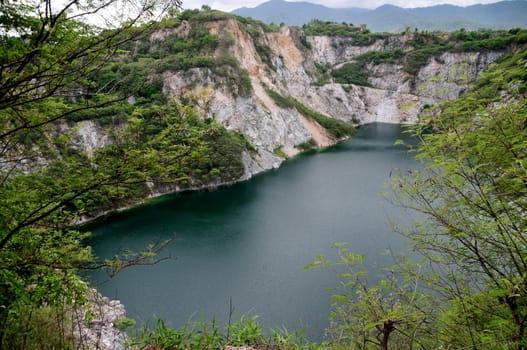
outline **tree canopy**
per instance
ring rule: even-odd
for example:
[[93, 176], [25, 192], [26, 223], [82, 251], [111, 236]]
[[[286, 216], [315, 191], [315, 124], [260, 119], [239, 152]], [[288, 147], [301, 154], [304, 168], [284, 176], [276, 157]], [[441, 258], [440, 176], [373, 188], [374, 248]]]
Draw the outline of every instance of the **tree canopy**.
[[417, 150], [418, 159], [423, 161], [424, 170], [414, 172], [397, 183], [403, 204], [424, 214], [426, 220], [414, 228], [405, 232], [419, 251], [432, 262], [436, 273], [434, 289], [445, 298], [446, 310], [439, 321], [438, 331], [444, 342], [459, 347], [486, 348], [500, 345], [506, 348], [524, 349], [527, 345], [527, 259], [526, 221], [527, 201], [527, 112], [525, 63], [527, 56], [525, 48], [519, 48], [505, 56], [478, 80], [472, 90], [458, 100], [445, 103], [416, 130], [421, 142]]
[[[68, 136], [57, 131], [55, 123], [76, 112], [108, 106], [118, 100], [113, 96], [100, 100], [89, 99], [86, 95], [90, 77], [114, 57], [121, 46], [142, 33], [136, 29], [139, 24], [148, 29], [150, 21], [170, 8], [179, 7], [179, 1], [69, 1], [65, 2], [39, 1], [7, 1], [0, 2], [0, 314], [0, 348], [42, 348], [43, 344], [52, 348], [66, 347], [67, 337], [62, 324], [56, 322], [44, 325], [57, 315], [65, 323], [65, 308], [74, 302], [81, 302], [83, 286], [76, 273], [78, 267], [94, 267], [95, 261], [91, 251], [81, 241], [87, 236], [71, 225], [82, 214], [80, 202], [88, 200], [101, 191], [121, 191], [117, 185], [145, 180], [139, 176], [140, 165], [135, 159], [132, 167], [128, 154], [119, 164], [109, 164], [103, 154], [97, 155], [91, 159], [67, 146], [72, 143]], [[97, 17], [97, 25], [86, 22]], [[150, 254], [138, 255], [137, 262], [143, 257], [148, 258]], [[57, 326], [62, 332], [52, 332]]]

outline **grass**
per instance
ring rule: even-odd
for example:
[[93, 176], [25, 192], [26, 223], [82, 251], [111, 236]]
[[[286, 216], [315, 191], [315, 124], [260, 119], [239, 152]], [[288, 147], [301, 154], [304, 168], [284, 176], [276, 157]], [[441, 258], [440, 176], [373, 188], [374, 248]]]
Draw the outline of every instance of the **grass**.
[[302, 349], [309, 350], [320, 349], [319, 345], [308, 341], [301, 332], [291, 332], [284, 328], [280, 329], [271, 329], [265, 333], [262, 325], [258, 322], [257, 317], [248, 317], [242, 315], [239, 320], [231, 324], [222, 327], [213, 322], [197, 322], [189, 323], [180, 329], [169, 329], [163, 320], [159, 319], [154, 330], [143, 329], [138, 336], [131, 340], [132, 348], [147, 349], [223, 349], [227, 346], [249, 346], [262, 349]]

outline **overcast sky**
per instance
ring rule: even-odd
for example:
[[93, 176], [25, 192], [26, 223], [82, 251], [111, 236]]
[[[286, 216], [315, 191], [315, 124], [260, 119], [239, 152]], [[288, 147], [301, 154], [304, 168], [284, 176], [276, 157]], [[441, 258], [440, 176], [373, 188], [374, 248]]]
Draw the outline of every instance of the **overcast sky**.
[[[467, 6], [479, 3], [493, 3], [499, 0], [445, 0], [441, 1], [435, 0], [368, 0], [370, 1], [359, 0], [302, 0], [308, 2], [317, 3], [329, 7], [350, 7], [375, 8], [385, 4], [391, 4], [406, 8], [421, 7], [431, 6], [446, 3], [461, 6]], [[183, 8], [188, 9], [199, 8], [204, 4], [208, 5], [214, 9], [216, 9], [228, 12], [241, 7], [254, 7], [269, 0], [183, 0]]]

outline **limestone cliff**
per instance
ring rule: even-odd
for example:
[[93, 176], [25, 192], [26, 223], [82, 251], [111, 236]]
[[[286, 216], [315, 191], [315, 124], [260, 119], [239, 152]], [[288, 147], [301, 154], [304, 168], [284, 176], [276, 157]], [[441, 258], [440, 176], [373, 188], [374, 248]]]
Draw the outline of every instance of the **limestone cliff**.
[[[408, 69], [408, 58], [379, 61], [363, 61], [368, 54], [397, 52], [401, 57], [413, 53], [417, 33], [372, 35], [373, 40], [365, 44], [352, 37], [305, 36], [301, 30], [282, 27], [272, 30], [257, 22], [245, 22], [231, 15], [223, 18], [196, 22], [183, 20], [178, 25], [157, 30], [147, 38], [149, 50], [157, 50], [172, 38], [184, 42], [191, 39], [196, 26], [216, 37], [221, 44], [207, 54], [213, 62], [228, 61], [232, 64], [228, 69], [200, 64], [183, 68], [164, 68], [159, 74], [163, 93], [171, 99], [189, 102], [204, 119], [214, 119], [226, 128], [243, 134], [255, 150], [242, 153], [245, 172], [241, 179], [246, 179], [259, 172], [278, 167], [285, 158], [299, 153], [308, 145], [318, 147], [329, 146], [339, 141], [317, 122], [295, 108], [280, 106], [269, 94], [269, 90], [292, 99], [309, 109], [329, 117], [354, 125], [373, 122], [412, 123], [416, 121], [423, 109], [446, 99], [456, 98], [493, 62], [503, 54], [506, 50], [444, 50], [431, 55], [418, 65]], [[92, 121], [82, 121], [71, 129], [76, 147], [85, 150], [88, 155], [109, 143], [108, 131]], [[327, 72], [361, 61], [360, 67], [367, 79], [361, 84], [339, 83]], [[239, 85], [241, 71], [245, 76], [249, 91], [242, 92]], [[167, 192], [163, 189], [154, 189], [153, 193]], [[440, 37], [433, 40], [444, 40]]]
[[[322, 65], [336, 67], [352, 61], [358, 56], [369, 52], [401, 49], [406, 52], [412, 49], [412, 34], [390, 36], [376, 41], [369, 45], [356, 45], [351, 38], [316, 36], [306, 38], [309, 48], [301, 44], [301, 32], [283, 26], [277, 32], [266, 32], [260, 27], [252, 27], [253, 35], [243, 29], [235, 18], [207, 22], [206, 27], [213, 34], [233, 42], [228, 50], [239, 62], [241, 67], [248, 72], [253, 90], [249, 96], [235, 98], [228, 90], [225, 84], [216, 84], [210, 68], [196, 68], [186, 71], [168, 71], [163, 74], [163, 91], [170, 97], [191, 99], [203, 115], [214, 118], [227, 128], [243, 133], [258, 151], [253, 158], [245, 157], [247, 168], [246, 177], [263, 170], [277, 167], [283, 159], [272, 153], [280, 147], [289, 156], [299, 152], [298, 146], [313, 138], [320, 147], [334, 143], [321, 127], [295, 110], [279, 108], [266, 92], [266, 88], [294, 98], [310, 108], [331, 117], [352, 123], [386, 122], [391, 123], [414, 123], [425, 106], [435, 104], [442, 100], [456, 98], [486, 67], [500, 56], [503, 52], [447, 52], [432, 58], [414, 74], [407, 73], [400, 63], [367, 64], [369, 86], [335, 83], [330, 80], [324, 84], [317, 84], [316, 67]], [[267, 46], [269, 54], [263, 58], [258, 49]], [[157, 33], [150, 38], [153, 42], [161, 36]], [[218, 49], [215, 56], [222, 54]]]
[[[272, 27], [256, 21], [216, 12], [195, 10], [185, 12], [127, 46], [92, 79], [94, 101], [102, 95], [120, 100], [121, 104], [70, 114], [67, 120], [54, 125], [40, 135], [31, 135], [33, 143], [21, 143], [9, 148], [9, 157], [0, 158], [0, 169], [29, 173], [36, 167], [44, 167], [73, 149], [86, 164], [118, 144], [128, 147], [142, 147], [147, 139], [152, 143], [143, 151], [154, 159], [170, 159], [171, 171], [144, 172], [140, 190], [102, 200], [102, 208], [96, 200], [87, 216], [137, 204], [148, 197], [175, 191], [207, 188], [246, 179], [260, 172], [280, 166], [283, 160], [309, 148], [330, 146], [348, 136], [353, 130], [352, 126], [371, 122], [414, 123], [425, 108], [444, 100], [457, 98], [490, 65], [514, 45], [514, 41], [495, 40], [500, 33], [445, 35], [420, 33], [388, 34], [369, 33], [365, 28], [342, 24], [347, 36], [306, 36], [307, 28]], [[192, 110], [192, 128], [185, 116], [167, 117], [166, 110], [174, 111], [179, 106]], [[88, 87], [80, 86], [79, 95], [86, 95], [89, 101]], [[170, 134], [169, 123], [173, 129], [186, 132]], [[164, 118], [157, 118], [159, 109], [163, 111]], [[163, 155], [163, 149], [171, 150], [171, 155]], [[462, 37], [471, 38], [467, 46]], [[75, 97], [67, 103], [79, 103]], [[171, 99], [182, 103], [170, 104]], [[334, 132], [339, 128], [346, 133]]]

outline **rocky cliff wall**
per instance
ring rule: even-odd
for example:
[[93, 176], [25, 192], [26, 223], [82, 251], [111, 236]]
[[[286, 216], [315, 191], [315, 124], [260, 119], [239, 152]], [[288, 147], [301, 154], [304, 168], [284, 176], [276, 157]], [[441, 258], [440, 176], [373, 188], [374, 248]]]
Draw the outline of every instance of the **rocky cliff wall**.
[[[242, 69], [248, 72], [252, 92], [242, 96], [233, 92], [227, 76], [219, 76], [210, 68], [193, 68], [183, 71], [165, 71], [162, 76], [163, 92], [172, 99], [190, 101], [204, 118], [213, 118], [228, 129], [242, 132], [257, 152], [243, 153], [246, 179], [259, 172], [278, 167], [284, 159], [283, 155], [292, 156], [300, 152], [301, 145], [314, 140], [318, 147], [328, 146], [338, 141], [331, 138], [322, 126], [291, 108], [280, 108], [267, 93], [268, 89], [293, 98], [315, 111], [336, 119], [355, 124], [376, 122], [397, 123], [414, 123], [424, 108], [444, 100], [458, 97], [480, 73], [500, 56], [503, 52], [446, 52], [432, 57], [414, 74], [409, 74], [401, 62], [375, 64], [370, 62], [365, 67], [368, 73], [368, 86], [336, 83], [330, 79], [321, 85], [317, 71], [320, 66], [339, 67], [366, 53], [400, 49], [404, 52], [411, 51], [412, 34], [394, 35], [376, 40], [369, 45], [359, 45], [351, 38], [316, 36], [304, 38], [309, 45], [301, 44], [301, 33], [284, 26], [275, 32], [266, 32], [260, 26], [251, 35], [235, 18], [206, 22], [203, 26], [223, 41], [232, 43], [225, 53], [225, 46], [212, 54], [216, 57], [227, 54], [236, 59]], [[107, 131], [92, 122], [82, 122], [73, 129], [75, 142], [89, 153], [108, 143]], [[189, 22], [184, 22], [178, 27], [153, 33], [149, 41], [158, 43], [171, 34], [184, 38], [191, 30]], [[267, 57], [263, 57], [260, 49], [267, 48]]]
[[[500, 56], [501, 52], [469, 53], [444, 53], [436, 58], [432, 57], [415, 75], [407, 73], [401, 64], [395, 63], [368, 64], [369, 86], [329, 83], [319, 86], [315, 72], [317, 65], [338, 66], [352, 61], [358, 56], [367, 52], [400, 49], [406, 51], [411, 49], [410, 40], [412, 35], [394, 35], [366, 46], [356, 45], [352, 39], [332, 37], [307, 37], [311, 48], [304, 47], [300, 42], [300, 34], [284, 26], [277, 32], [264, 32], [261, 28], [258, 37], [258, 42], [242, 29], [234, 18], [206, 24], [210, 32], [221, 37], [233, 39], [234, 44], [229, 48], [229, 52], [249, 74], [253, 90], [251, 96], [235, 97], [215, 78], [209, 68], [196, 68], [186, 72], [165, 72], [163, 92], [174, 98], [191, 97], [203, 115], [214, 118], [227, 128], [243, 133], [258, 151], [247, 167], [251, 173], [276, 167], [283, 160], [272, 152], [280, 147], [288, 156], [299, 152], [298, 146], [311, 139], [315, 140], [319, 146], [326, 146], [334, 142], [324, 135], [324, 131], [295, 110], [279, 108], [266, 93], [266, 88], [294, 98], [314, 110], [336, 119], [360, 124], [374, 122], [401, 123], [414, 123], [425, 106], [435, 104], [445, 99], [457, 98], [486, 67]], [[271, 50], [271, 65], [260, 57], [256, 45], [264, 45]]]

